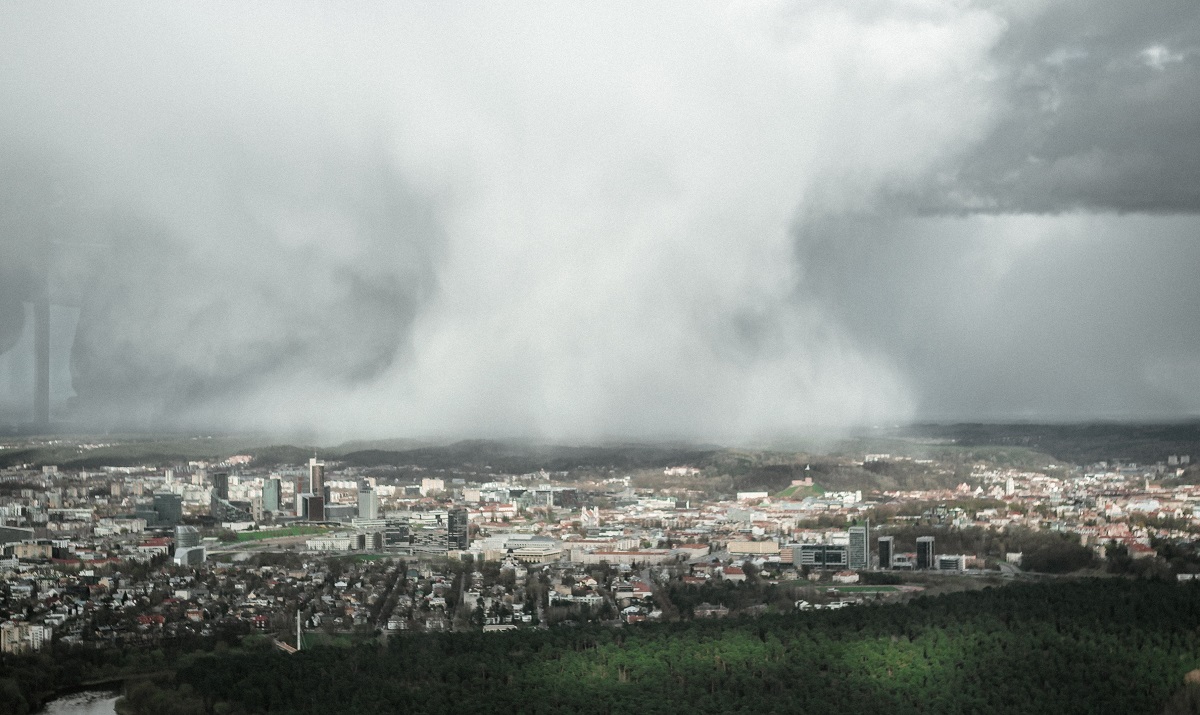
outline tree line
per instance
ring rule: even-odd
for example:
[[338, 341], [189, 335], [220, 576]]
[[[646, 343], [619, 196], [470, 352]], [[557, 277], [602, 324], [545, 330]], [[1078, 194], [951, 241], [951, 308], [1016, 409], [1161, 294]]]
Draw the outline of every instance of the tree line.
[[418, 634], [348, 649], [320, 648], [291, 655], [273, 652], [266, 644], [198, 655], [181, 662], [170, 679], [137, 687], [128, 703], [136, 713], [336, 713], [449, 712], [612, 713], [624, 710], [655, 713], [693, 712], [788, 712], [839, 715], [849, 712], [933, 713], [1153, 713], [1188, 699], [1179, 695], [1186, 674], [1200, 666], [1200, 586], [1131, 579], [1109, 578], [1046, 583], [1031, 582], [935, 597], [921, 597], [904, 604], [712, 621], [698, 620], [620, 628], [594, 626], [501, 633]]

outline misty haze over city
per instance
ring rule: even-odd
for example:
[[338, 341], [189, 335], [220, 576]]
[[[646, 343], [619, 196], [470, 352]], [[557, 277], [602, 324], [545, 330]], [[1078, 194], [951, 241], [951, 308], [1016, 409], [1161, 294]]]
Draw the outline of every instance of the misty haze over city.
[[931, 420], [1177, 419], [1200, 414], [1200, 285], [1194, 275], [1200, 253], [1200, 13], [1193, 2], [806, 2], [579, 5], [202, 4], [10, 3], [0, 7], [0, 426], [33, 421], [36, 303], [48, 293], [51, 419], [75, 425], [317, 431], [321, 435], [663, 436], [733, 440], [819, 428]]

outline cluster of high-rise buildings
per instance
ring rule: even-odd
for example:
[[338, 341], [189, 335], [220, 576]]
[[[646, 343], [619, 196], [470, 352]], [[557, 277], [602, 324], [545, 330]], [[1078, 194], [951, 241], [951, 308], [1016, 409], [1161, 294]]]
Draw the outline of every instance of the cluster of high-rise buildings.
[[835, 533], [827, 541], [819, 543], [803, 543], [793, 547], [793, 564], [821, 569], [836, 569], [864, 570], [872, 567], [870, 548], [870, 532], [869, 521], [861, 525], [851, 526], [845, 534]]
[[840, 569], [858, 571], [878, 568], [884, 570], [928, 570], [932, 569], [960, 571], [965, 569], [967, 557], [960, 555], [938, 555], [935, 551], [935, 536], [916, 537], [916, 552], [896, 552], [895, 536], [878, 536], [875, 541], [875, 554], [871, 552], [870, 522], [860, 525], [852, 526], [844, 532], [835, 531], [828, 534], [825, 539], [814, 543], [802, 543], [791, 546], [793, 565], [825, 570]]
[[[357, 495], [354, 503], [338, 502], [327, 479], [325, 461], [312, 457], [304, 469], [287, 477], [289, 484], [285, 490], [285, 478], [274, 474], [261, 480], [261, 492], [257, 495], [244, 495], [242, 500], [230, 500], [229, 473], [219, 472], [213, 475], [210, 513], [215, 520], [223, 522], [260, 522], [269, 514], [274, 521], [293, 519], [311, 522], [343, 521], [350, 516], [373, 521], [380, 517], [380, 497], [369, 482], [362, 481], [355, 483]], [[286, 508], [288, 500], [292, 506]]]
[[54, 631], [50, 626], [41, 624], [13, 621], [8, 621], [0, 624], [0, 652], [11, 654], [19, 654], [35, 652], [42, 649], [45, 644], [49, 643]]

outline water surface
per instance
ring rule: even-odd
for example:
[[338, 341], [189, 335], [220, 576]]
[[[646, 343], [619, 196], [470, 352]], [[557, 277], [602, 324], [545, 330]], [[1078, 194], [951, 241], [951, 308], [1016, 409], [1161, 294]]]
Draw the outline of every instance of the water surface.
[[119, 696], [113, 691], [88, 691], [61, 697], [47, 704], [42, 712], [46, 715], [115, 715], [115, 703]]

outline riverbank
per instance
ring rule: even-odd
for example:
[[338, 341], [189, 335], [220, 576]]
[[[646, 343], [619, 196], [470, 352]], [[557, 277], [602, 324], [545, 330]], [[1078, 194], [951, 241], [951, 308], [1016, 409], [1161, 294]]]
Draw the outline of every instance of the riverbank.
[[120, 713], [117, 704], [121, 697], [120, 692], [113, 690], [101, 690], [99, 691], [83, 691], [62, 696], [46, 703], [43, 708], [38, 712], [44, 715], [115, 715]]

